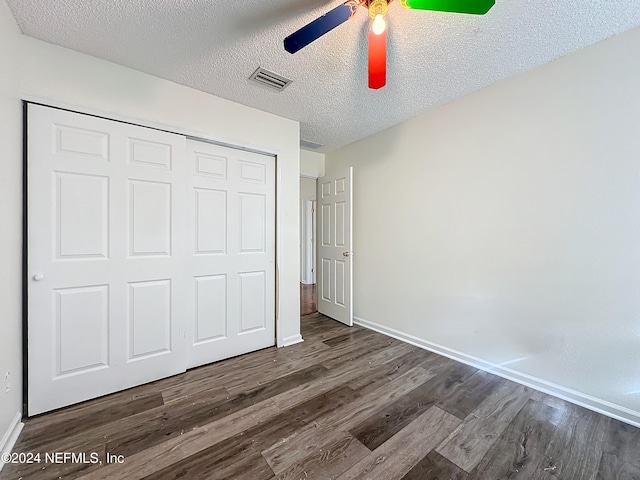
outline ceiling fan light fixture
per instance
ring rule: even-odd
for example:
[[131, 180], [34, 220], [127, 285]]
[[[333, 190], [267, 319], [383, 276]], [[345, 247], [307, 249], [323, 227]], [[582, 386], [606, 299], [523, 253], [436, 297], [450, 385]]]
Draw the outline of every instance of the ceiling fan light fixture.
[[370, 0], [368, 4], [368, 9], [369, 15], [373, 20], [379, 15], [383, 17], [386, 15], [388, 8], [388, 0]]
[[374, 34], [379, 35], [383, 33], [385, 31], [386, 27], [386, 22], [381, 14], [378, 14], [374, 19], [371, 25], [371, 29]]

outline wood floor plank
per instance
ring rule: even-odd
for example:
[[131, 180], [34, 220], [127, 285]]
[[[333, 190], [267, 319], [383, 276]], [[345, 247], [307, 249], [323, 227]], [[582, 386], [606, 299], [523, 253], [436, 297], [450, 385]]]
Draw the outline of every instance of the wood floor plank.
[[490, 395], [497, 386], [506, 383], [504, 379], [483, 371], [476, 371], [472, 376], [455, 386], [449, 395], [444, 396], [435, 404], [440, 408], [461, 419], [466, 418], [486, 397]]
[[435, 374], [417, 366], [395, 379], [364, 395], [359, 394], [350, 403], [341, 408], [337, 409], [318, 419], [318, 423], [327, 426], [335, 426], [345, 430], [352, 430], [367, 420], [375, 413], [388, 407], [400, 398], [431, 379]]
[[[383, 365], [379, 366], [381, 370], [375, 369], [362, 373], [357, 369], [358, 365], [346, 365], [340, 370], [335, 369], [325, 377], [321, 378], [320, 381], [313, 384], [305, 384], [276, 396], [271, 398], [280, 407], [284, 409], [293, 407], [321, 393], [329, 391], [341, 385], [348, 383], [350, 387], [360, 378], [370, 379], [374, 379], [381, 375], [386, 375], [386, 367]], [[392, 378], [385, 376], [383, 383], [389, 383]], [[362, 389], [358, 389], [357, 393], [352, 400], [361, 395]], [[417, 373], [415, 377], [421, 377], [423, 373]], [[407, 380], [411, 382], [412, 377]]]
[[[403, 375], [414, 368], [419, 367], [429, 371], [433, 376], [450, 364], [444, 357], [437, 357], [429, 352], [419, 349], [412, 349], [403, 354], [403, 349], [399, 346], [393, 346], [387, 349], [368, 357], [369, 359], [368, 371], [363, 371], [363, 375], [355, 379], [350, 386], [359, 392], [366, 394], [395, 379]], [[323, 362], [323, 366], [331, 367]]]
[[495, 441], [529, 399], [532, 393], [531, 389], [514, 383], [509, 382], [496, 388], [493, 393], [482, 402], [463, 422], [436, 450], [440, 454], [469, 473], [476, 467]]
[[[147, 386], [158, 391], [163, 391], [182, 384], [196, 382], [202, 380], [208, 380], [212, 386], [227, 388], [236, 386], [255, 375], [274, 380], [270, 373], [274, 366], [288, 365], [288, 369], [283, 375], [292, 372], [291, 363], [319, 352], [331, 349], [320, 342], [310, 341], [309, 342], [299, 343], [285, 349], [272, 347], [189, 370], [183, 374], [154, 382]], [[320, 362], [307, 362], [295, 370], [302, 370]], [[256, 385], [242, 386], [242, 390], [247, 390], [252, 388]], [[231, 394], [237, 393], [228, 388]]]
[[79, 477], [83, 480], [131, 480], [145, 477], [165, 468], [227, 439], [240, 434], [244, 431], [261, 425], [283, 412], [269, 399], [192, 430], [179, 437], [175, 437], [129, 457], [123, 464], [115, 463], [105, 466], [100, 470]]
[[296, 432], [292, 435], [279, 441], [261, 452], [263, 456], [272, 469], [275, 474], [278, 475], [289, 469], [298, 462], [302, 461], [318, 450], [324, 445], [346, 437], [352, 438], [350, 434], [345, 433], [332, 426], [330, 427], [320, 425], [317, 421], [308, 426], [303, 430]]
[[597, 480], [640, 480], [640, 472], [636, 466], [621, 460], [613, 454], [603, 454], [599, 465], [599, 469], [596, 476]]
[[284, 410], [295, 406], [301, 403], [307, 399], [320, 393], [326, 392], [348, 383], [360, 374], [356, 366], [351, 365], [339, 370], [327, 371], [316, 383], [304, 383], [288, 391], [278, 395], [271, 397], [278, 407]]
[[322, 342], [330, 347], [334, 347], [341, 344], [362, 341], [366, 341], [367, 338], [372, 338], [376, 336], [375, 332], [362, 328], [355, 329], [350, 329], [346, 332], [331, 338]]
[[[364, 380], [373, 383], [381, 376], [385, 376], [385, 383], [389, 380], [387, 377], [389, 368], [382, 362], [391, 358], [389, 355], [380, 355], [385, 353], [389, 350], [393, 350], [396, 346], [386, 346], [388, 347], [370, 351], [369, 355], [365, 355], [330, 369], [317, 383], [302, 385], [293, 390], [286, 395], [279, 395], [273, 398], [275, 403], [281, 408], [289, 408], [303, 401], [305, 397], [305, 391], [310, 390], [317, 392], [330, 390], [340, 385], [348, 383], [350, 387], [356, 388], [360, 381]], [[369, 369], [368, 367], [372, 360], [379, 366], [374, 369]], [[324, 363], [320, 364], [324, 367]]]
[[[25, 427], [26, 432], [20, 438], [13, 451], [19, 452], [35, 452], [43, 455], [49, 452], [67, 452], [91, 454], [89, 453], [98, 453], [101, 461], [105, 462], [106, 444], [105, 440], [111, 432], [120, 432], [136, 424], [136, 418], [155, 418], [159, 411], [163, 410], [166, 406], [162, 406], [140, 412], [133, 411], [131, 416], [126, 417], [107, 423], [100, 423], [92, 428], [63, 436], [60, 432], [49, 432], [45, 437], [39, 429], [31, 430], [29, 420]], [[19, 465], [17, 478], [21, 477], [28, 478], [59, 478], [73, 478], [92, 471], [100, 467], [100, 465], [67, 462], [41, 465], [36, 463]], [[99, 406], [113, 405], [113, 399], [99, 399], [94, 415], [100, 415]], [[52, 421], [56, 423], [59, 416], [64, 419], [68, 419], [68, 412], [64, 410], [50, 415]], [[84, 412], [91, 410], [87, 404], [71, 408], [72, 412], [79, 408]], [[143, 386], [140, 390], [147, 392], [147, 386]], [[130, 392], [125, 398], [132, 396]]]
[[[552, 471], [544, 469], [544, 452], [547, 446], [555, 435], [556, 427], [552, 421], [556, 412], [554, 408], [529, 399], [526, 404], [517, 414], [500, 436], [496, 440], [469, 477], [469, 480], [474, 480], [502, 478], [529, 480], [535, 478], [544, 478]], [[577, 478], [561, 476], [560, 478]]]
[[411, 423], [340, 476], [339, 480], [365, 479], [374, 480], [382, 480], [399, 479], [405, 475], [445, 438], [459, 425], [460, 420], [436, 407], [432, 407]]
[[270, 480], [275, 478], [271, 469], [263, 457], [258, 453], [253, 453], [249, 455], [240, 455], [236, 461], [223, 468], [215, 467], [215, 472], [210, 475], [194, 477], [189, 476], [185, 478], [210, 478], [218, 480], [236, 480], [240, 479], [263, 480]]
[[296, 354], [271, 359], [249, 369], [244, 369], [231, 375], [227, 375], [223, 380], [217, 380], [216, 382], [223, 386], [232, 394], [236, 394], [248, 391], [281, 377], [300, 370], [319, 364], [318, 358], [323, 354], [331, 350], [328, 346], [321, 342], [314, 342], [312, 341], [305, 345], [308, 347], [306, 351], [299, 350]]
[[366, 343], [362, 342], [346, 342], [331, 348], [323, 357], [320, 363], [330, 369], [337, 365], [340, 366], [348, 363], [357, 358], [360, 358], [401, 343], [393, 338], [376, 336], [371, 336]]
[[[354, 355], [356, 351], [360, 353], [354, 356], [360, 359], [364, 359], [369, 355], [384, 350], [397, 343], [394, 339], [389, 339], [381, 336], [370, 341], [365, 345], [361, 345], [357, 342], [350, 344], [342, 344], [332, 348], [325, 352], [321, 352], [312, 356], [306, 356], [297, 361], [294, 367], [286, 367], [290, 369], [309, 368], [320, 364], [324, 367], [323, 362], [346, 356]], [[291, 396], [285, 397], [294, 404], [297, 403], [297, 393], [293, 391]], [[245, 391], [244, 389], [236, 389], [227, 384], [226, 387], [232, 393], [241, 393]], [[354, 362], [339, 362], [340, 368], [350, 368]], [[262, 375], [263, 378], [269, 378], [267, 369]], [[274, 399], [278, 404], [281, 399]]]
[[[578, 406], [561, 401], [562, 402], [544, 402], [543, 405], [554, 404], [554, 414], [549, 419], [556, 427], [556, 432], [544, 452], [543, 471], [551, 472], [555, 478], [579, 478], [585, 480], [594, 480], [597, 475], [598, 467], [602, 454], [605, 436], [609, 419], [601, 415]], [[544, 474], [537, 473], [535, 478], [547, 478]]]
[[223, 387], [226, 380], [234, 377], [252, 369], [261, 368], [273, 361], [279, 362], [284, 361], [291, 355], [295, 355], [295, 352], [305, 352], [302, 348], [295, 348], [299, 345], [294, 345], [291, 350], [285, 352], [281, 349], [273, 347], [266, 348], [249, 354], [242, 355], [211, 364], [191, 369], [184, 373], [148, 384], [149, 387], [161, 391], [174, 386], [207, 378], [214, 382], [216, 386]]
[[[330, 370], [358, 361], [362, 364], [363, 370], [367, 370], [377, 368], [381, 365], [392, 361], [396, 361], [402, 357], [406, 359], [414, 356], [408, 354], [412, 354], [418, 349], [406, 344], [391, 344], [375, 352], [371, 352], [367, 355], [359, 355], [357, 350], [350, 352], [350, 355], [340, 357], [324, 361], [321, 364]], [[356, 388], [360, 388], [364, 385], [361, 382], [353, 385]], [[415, 362], [423, 360], [417, 355], [415, 355]]]
[[[328, 318], [321, 314], [313, 314], [301, 319], [301, 333], [303, 337], [313, 337], [316, 341], [318, 340], [322, 341], [337, 335], [341, 335], [344, 331], [345, 325], [335, 320]], [[353, 327], [357, 329], [361, 327]]]
[[169, 388], [161, 392], [161, 395], [165, 404], [171, 403], [206, 392], [210, 392], [214, 396], [222, 398], [228, 398], [232, 396], [227, 389], [223, 387], [212, 386], [211, 382], [206, 379], [202, 379], [197, 381], [185, 383], [185, 384]]
[[208, 403], [194, 404], [187, 399], [181, 402], [176, 402], [174, 408], [166, 410], [160, 418], [152, 420], [144, 429], [133, 431], [125, 431], [114, 434], [107, 444], [107, 451], [119, 455], [129, 456], [167, 440], [170, 437], [178, 436], [198, 426], [241, 410], [251, 405], [289, 391], [300, 385], [306, 385], [325, 374], [327, 370], [320, 364], [275, 380], [244, 394], [240, 394], [221, 401]]
[[224, 479], [233, 480], [246, 477], [238, 477], [238, 471], [246, 471], [251, 469], [251, 463], [245, 463], [259, 458], [260, 465], [258, 467], [260, 478], [273, 478], [273, 473], [264, 458], [250, 448], [250, 446], [227, 442], [221, 442], [213, 447], [173, 464], [168, 467], [141, 478], [140, 480], [193, 479], [213, 479], [220, 480]]
[[370, 454], [369, 450], [349, 434], [342, 432], [338, 432], [330, 440], [318, 447], [312, 450], [310, 454], [293, 464], [277, 476], [277, 480], [296, 480], [304, 478], [334, 478], [350, 468], [356, 463]]
[[110, 398], [105, 398], [97, 404], [85, 403], [65, 411], [61, 411], [55, 416], [44, 416], [36, 418], [29, 422], [30, 426], [22, 441], [28, 441], [29, 448], [36, 449], [46, 442], [56, 438], [63, 438], [142, 412], [164, 405], [162, 395], [156, 392], [139, 396], [125, 395], [126, 400]]
[[606, 420], [604, 428], [605, 436], [603, 446], [603, 453], [615, 456], [622, 461], [631, 464], [640, 470], [640, 429], [611, 418]]
[[[126, 453], [124, 464], [87, 465], [79, 463], [6, 465], [0, 473], [0, 480], [86, 480], [193, 479], [274, 480], [277, 473], [281, 478], [320, 479], [337, 477], [394, 480], [438, 479], [473, 480], [494, 480], [503, 478], [535, 480], [639, 479], [640, 475], [640, 430], [564, 401], [462, 365], [450, 359], [358, 327], [350, 328], [316, 313], [301, 320], [301, 333], [306, 341], [286, 348], [269, 348], [190, 370], [185, 373], [27, 420], [14, 452], [98, 452], [102, 460], [108, 453]], [[371, 427], [370, 450], [350, 433]], [[412, 398], [415, 389], [423, 393]]]
[[571, 403], [559, 398], [550, 395], [540, 391], [534, 391], [531, 397], [531, 399], [535, 400], [562, 411], [572, 405]]
[[386, 337], [380, 337], [374, 334], [366, 343], [354, 342], [348, 342], [337, 345], [331, 348], [319, 358], [321, 363], [326, 363], [335, 359], [340, 366], [355, 358], [361, 358], [394, 345], [400, 345], [397, 339]]
[[316, 340], [323, 340], [330, 337], [332, 335], [340, 335], [345, 332], [342, 328], [344, 325], [334, 320], [328, 319], [319, 314], [313, 314], [301, 320], [301, 334], [303, 337], [312, 337]]
[[289, 436], [297, 430], [311, 423], [324, 414], [347, 403], [354, 395], [354, 391], [347, 387], [341, 387], [330, 392], [324, 393], [304, 403], [286, 411], [258, 426], [245, 430], [240, 434], [217, 443], [193, 455], [187, 457], [165, 468], [145, 477], [145, 480], [164, 480], [170, 478], [216, 478], [217, 471], [223, 471], [237, 463], [239, 459], [261, 452], [281, 439]]
[[279, 474], [301, 458], [305, 458], [315, 449], [339, 435], [361, 423], [375, 412], [386, 406], [434, 376], [432, 373], [418, 367], [375, 391], [363, 396], [357, 392], [352, 401], [325, 414], [312, 424], [288, 437], [283, 439], [266, 450], [262, 452], [276, 474]]
[[457, 466], [436, 452], [432, 451], [426, 456], [404, 476], [401, 480], [467, 480], [468, 474]]
[[[86, 431], [64, 437], [57, 435], [49, 437], [49, 443], [55, 451], [78, 452], [106, 452], [106, 444], [113, 438], [123, 435], [127, 435], [133, 432], [138, 435], [146, 431], [145, 429], [162, 423], [165, 419], [166, 412], [175, 410], [177, 404], [167, 404], [147, 411], [137, 413], [110, 423], [101, 425]], [[227, 397], [213, 397], [210, 392], [206, 392], [196, 398], [189, 399], [190, 408], [196, 408], [227, 401]], [[33, 447], [28, 443], [21, 443], [18, 448], [22, 451], [43, 451], [37, 447]], [[78, 468], [84, 473], [93, 469], [89, 467]], [[25, 438], [26, 442], [31, 440], [28, 434]], [[61, 467], [55, 465], [54, 469]]]
[[474, 374], [477, 370], [463, 364], [457, 364], [439, 374], [405, 395], [387, 408], [379, 411], [366, 421], [350, 431], [357, 439], [371, 450], [375, 449], [401, 430], [442, 398], [457, 384]]
[[[130, 389], [112, 394], [86, 403], [98, 411], [102, 408], [100, 405], [111, 403], [125, 402], [127, 397], [134, 395], [138, 397], [150, 394], [154, 394], [173, 387], [208, 378], [216, 387], [222, 387], [224, 378], [233, 378], [243, 374], [247, 369], [258, 367], [267, 371], [265, 366], [274, 361], [283, 362], [295, 357], [296, 353], [305, 351], [301, 344], [297, 344], [285, 349], [271, 347], [211, 364], [191, 369], [184, 373], [152, 382]], [[62, 410], [70, 412], [77, 408], [81, 408], [85, 403]], [[37, 421], [40, 417], [29, 418], [29, 422]], [[321, 348], [328, 349], [327, 345], [321, 344]], [[44, 417], [51, 415], [47, 413]], [[55, 412], [56, 415], [61, 412]]]

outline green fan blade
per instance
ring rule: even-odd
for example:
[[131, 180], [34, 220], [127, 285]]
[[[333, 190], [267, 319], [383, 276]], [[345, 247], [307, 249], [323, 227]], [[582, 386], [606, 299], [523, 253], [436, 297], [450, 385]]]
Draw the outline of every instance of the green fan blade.
[[488, 12], [495, 3], [495, 0], [400, 0], [401, 4], [406, 8], [413, 9], [461, 13], [474, 14], [484, 14]]

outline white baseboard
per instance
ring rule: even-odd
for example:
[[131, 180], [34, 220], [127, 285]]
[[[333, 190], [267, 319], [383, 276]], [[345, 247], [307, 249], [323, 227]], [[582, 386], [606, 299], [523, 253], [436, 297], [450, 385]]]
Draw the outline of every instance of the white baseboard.
[[640, 412], [555, 384], [542, 379], [491, 363], [480, 359], [419, 338], [403, 332], [356, 317], [353, 318], [355, 324], [400, 340], [471, 366], [551, 395], [640, 428]]
[[300, 333], [296, 335], [292, 336], [283, 339], [282, 345], [279, 346], [283, 347], [287, 347], [304, 341]]
[[[6, 453], [11, 452], [21, 432], [24, 425], [21, 421], [22, 415], [18, 412], [14, 418], [14, 419], [0, 441], [0, 453]], [[0, 471], [1, 471], [5, 463], [0, 459]]]

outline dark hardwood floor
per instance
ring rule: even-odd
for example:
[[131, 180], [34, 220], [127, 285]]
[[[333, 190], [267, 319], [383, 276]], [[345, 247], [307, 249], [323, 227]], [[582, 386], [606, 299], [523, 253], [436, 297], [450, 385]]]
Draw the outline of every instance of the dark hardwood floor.
[[[302, 318], [304, 342], [284, 349], [272, 348], [192, 370], [186, 373], [26, 421], [15, 451], [41, 453], [41, 463], [6, 465], [0, 475], [2, 480], [15, 479], [234, 479], [247, 480], [324, 479], [419, 480], [574, 479], [623, 480], [640, 479], [640, 430], [625, 424], [476, 369], [359, 327], [349, 328], [318, 314]], [[44, 462], [46, 452], [86, 453], [86, 463], [68, 461]], [[92, 465], [93, 452], [102, 463]]]
[[317, 312], [316, 291], [316, 284], [304, 284], [300, 283], [300, 294], [301, 316], [309, 315]]

